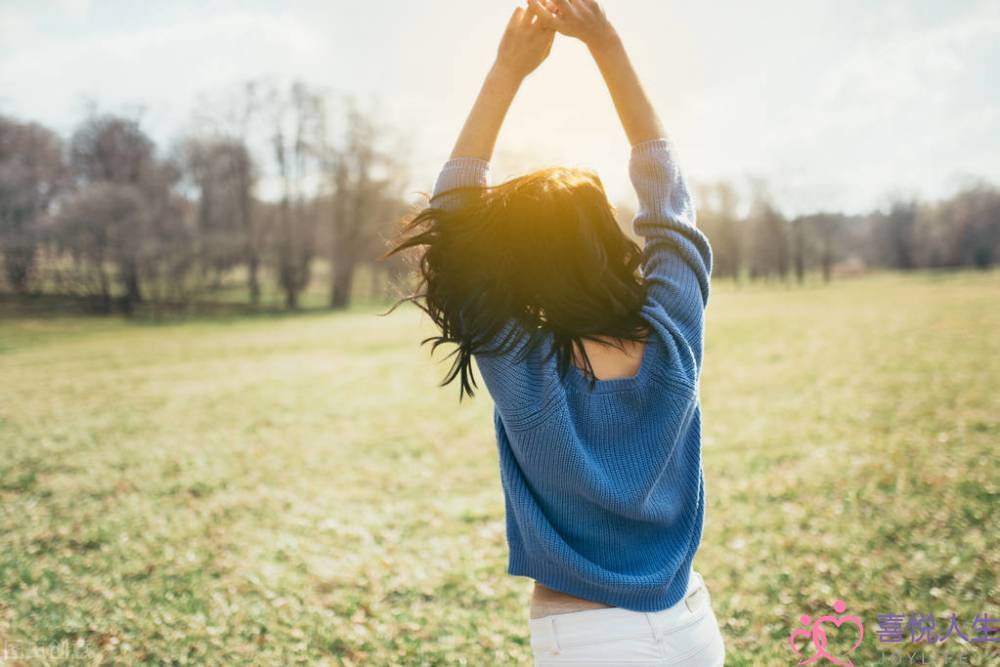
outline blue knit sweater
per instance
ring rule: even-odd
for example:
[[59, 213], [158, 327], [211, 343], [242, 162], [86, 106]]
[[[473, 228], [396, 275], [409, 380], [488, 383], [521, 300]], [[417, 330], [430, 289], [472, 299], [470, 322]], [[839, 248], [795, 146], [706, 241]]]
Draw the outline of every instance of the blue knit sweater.
[[[644, 240], [643, 274], [650, 288], [642, 314], [654, 333], [648, 341], [636, 376], [597, 382], [594, 388], [575, 366], [560, 380], [554, 359], [544, 360], [546, 350], [537, 350], [519, 363], [510, 355], [475, 358], [494, 403], [494, 419], [505, 500], [509, 574], [530, 577], [551, 588], [583, 598], [638, 611], [658, 611], [682, 599], [702, 532], [705, 498], [700, 446], [699, 376], [702, 356], [704, 311], [708, 299], [712, 252], [705, 236], [695, 226], [695, 211], [668, 138], [637, 143], [631, 150], [629, 173], [640, 203], [632, 227]], [[438, 207], [449, 198], [437, 198], [453, 187], [489, 184], [489, 163], [474, 157], [448, 160], [437, 180], [432, 201]]]

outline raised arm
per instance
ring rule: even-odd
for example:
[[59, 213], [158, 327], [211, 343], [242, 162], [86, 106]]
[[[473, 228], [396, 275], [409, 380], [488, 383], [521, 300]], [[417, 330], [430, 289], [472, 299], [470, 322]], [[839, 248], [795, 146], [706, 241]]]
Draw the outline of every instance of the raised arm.
[[491, 159], [496, 140], [507, 112], [523, 80], [542, 63], [549, 53], [554, 39], [555, 31], [547, 27], [524, 7], [517, 7], [511, 16], [500, 43], [495, 61], [488, 74], [451, 154], [451, 158], [476, 158], [486, 161]]
[[445, 163], [436, 181], [431, 199], [433, 206], [446, 209], [456, 203], [458, 199], [443, 194], [455, 188], [470, 186], [482, 187], [489, 184], [489, 164], [499, 132], [507, 112], [523, 80], [544, 61], [551, 49], [555, 31], [547, 27], [522, 6], [514, 10], [502, 37], [495, 60], [489, 71], [452, 151], [450, 159]]
[[631, 145], [630, 176], [637, 193], [640, 206], [632, 225], [636, 232], [645, 239], [643, 273], [649, 288], [646, 309], [653, 319], [660, 321], [674, 345], [670, 372], [695, 385], [700, 371], [703, 343], [704, 310], [708, 298], [712, 256], [708, 238], [697, 229], [694, 205], [676, 159], [675, 151], [638, 79], [620, 38], [596, 0], [529, 0], [531, 9], [545, 24], [562, 33], [581, 39], [591, 52], [603, 76]]

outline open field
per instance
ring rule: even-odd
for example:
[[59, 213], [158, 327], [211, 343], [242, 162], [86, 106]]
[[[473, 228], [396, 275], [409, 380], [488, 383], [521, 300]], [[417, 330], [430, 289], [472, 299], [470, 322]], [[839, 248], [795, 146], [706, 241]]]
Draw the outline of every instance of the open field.
[[[380, 319], [371, 311], [156, 325], [87, 318], [19, 319], [0, 323], [0, 655], [29, 665], [52, 664], [530, 664], [526, 616], [529, 581], [506, 576], [503, 508], [488, 396], [457, 404], [457, 387], [435, 388], [442, 371], [416, 343], [431, 330], [411, 309]], [[719, 286], [712, 298], [702, 390], [708, 510], [704, 541], [695, 566], [705, 575], [727, 641], [728, 665], [794, 665], [785, 641], [801, 613], [824, 614], [838, 596], [865, 620], [866, 636], [854, 664], [879, 664], [875, 616], [890, 613], [957, 614], [967, 635], [977, 613], [1000, 616], [1000, 333], [1000, 272], [875, 277], [807, 288]], [[930, 661], [965, 656], [966, 664], [1000, 664], [1000, 645], [953, 641], [922, 648]]]

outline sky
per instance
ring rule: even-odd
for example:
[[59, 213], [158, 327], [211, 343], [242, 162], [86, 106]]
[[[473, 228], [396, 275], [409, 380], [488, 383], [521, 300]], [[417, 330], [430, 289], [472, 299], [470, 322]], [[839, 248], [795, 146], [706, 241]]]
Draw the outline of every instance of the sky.
[[[605, 4], [673, 141], [688, 179], [699, 184], [725, 179], [740, 185], [762, 178], [775, 201], [790, 214], [829, 210], [861, 212], [885, 205], [891, 195], [941, 198], [981, 178], [1000, 184], [1000, 0], [797, 0], [773, 1], [607, 0]], [[104, 111], [142, 110], [143, 126], [165, 150], [184, 131], [203, 100], [248, 79], [301, 80], [359, 100], [402, 140], [414, 190], [429, 190], [490, 65], [515, 0], [344, 0], [254, 1], [0, 0], [0, 113], [41, 122], [67, 136], [92, 104]], [[581, 43], [558, 37], [550, 58], [524, 84], [500, 136], [494, 162], [496, 181], [527, 169], [558, 164], [597, 169], [613, 201], [634, 202], [627, 175], [628, 144], [599, 75]]]

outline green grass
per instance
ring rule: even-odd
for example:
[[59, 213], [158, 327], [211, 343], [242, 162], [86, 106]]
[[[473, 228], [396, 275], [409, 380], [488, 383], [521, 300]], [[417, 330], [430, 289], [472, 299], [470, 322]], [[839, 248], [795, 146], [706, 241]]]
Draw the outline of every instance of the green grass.
[[[0, 654], [20, 655], [26, 664], [529, 664], [527, 579], [507, 577], [502, 497], [487, 396], [458, 405], [456, 388], [436, 389], [443, 367], [434, 365], [416, 342], [432, 330], [411, 308], [385, 318], [359, 313], [149, 325], [88, 318], [17, 319], [0, 324]], [[955, 613], [967, 625], [982, 610], [1000, 617], [1000, 526], [998, 521], [1000, 408], [1000, 273], [983, 274], [878, 276], [821, 287], [718, 287], [712, 298], [702, 390], [708, 514], [697, 566], [707, 580], [727, 643], [729, 665], [794, 665], [784, 641], [801, 613], [824, 614], [838, 596], [866, 620], [866, 639], [854, 658], [857, 665], [877, 664], [876, 613]], [[928, 660], [965, 655], [969, 664], [1000, 663], [996, 648], [952, 642], [924, 648]]]

